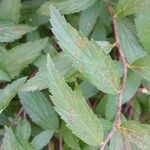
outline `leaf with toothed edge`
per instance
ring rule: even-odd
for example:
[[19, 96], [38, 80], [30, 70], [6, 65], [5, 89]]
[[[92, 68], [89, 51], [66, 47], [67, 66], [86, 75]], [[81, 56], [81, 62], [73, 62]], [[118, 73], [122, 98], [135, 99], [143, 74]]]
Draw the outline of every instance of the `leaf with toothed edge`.
[[0, 113], [7, 107], [14, 96], [16, 95], [20, 88], [24, 83], [26, 79], [27, 78], [22, 78], [20, 79], [16, 81], [15, 81], [9, 85], [8, 85], [3, 89], [0, 90]]
[[40, 55], [40, 53], [47, 43], [48, 39], [46, 38], [38, 40], [32, 42], [28, 42], [19, 46], [15, 47], [10, 50], [5, 52], [0, 55], [0, 67], [12, 78], [16, 77], [21, 71], [31, 63], [33, 63], [31, 62]]
[[120, 80], [118, 71], [116, 65], [109, 55], [106, 55], [104, 51], [106, 50], [104, 49], [99, 47], [93, 39], [89, 40], [83, 35], [66, 22], [65, 18], [59, 13], [57, 9], [51, 6], [50, 13], [51, 17], [50, 21], [52, 25], [52, 30], [57, 39], [60, 46], [64, 51], [66, 57], [72, 62], [74, 67], [78, 70], [94, 85], [100, 90], [107, 93], [116, 94], [118, 93], [120, 85]]
[[38, 11], [40, 13], [44, 15], [49, 15], [49, 9], [51, 5], [53, 5], [63, 14], [69, 14], [81, 11], [86, 9], [94, 4], [97, 0], [81, 0], [83, 1], [79, 0], [64, 0], [60, 1], [52, 1], [46, 2], [42, 5]]
[[47, 62], [48, 78], [48, 82], [51, 94], [52, 94], [51, 98], [55, 106], [56, 107], [54, 107], [56, 111], [67, 124], [67, 127], [78, 137], [86, 143], [90, 145], [96, 146], [100, 145], [103, 139], [103, 130], [99, 120], [89, 107], [84, 98], [79, 95], [74, 91], [72, 91], [63, 78], [56, 69], [49, 55], [48, 54]]
[[149, 150], [150, 146], [150, 125], [148, 124], [142, 124], [138, 122], [134, 121], [128, 121], [124, 122], [118, 127], [119, 131], [123, 134], [124, 138], [128, 139], [130, 142], [135, 144], [140, 148], [143, 150]]

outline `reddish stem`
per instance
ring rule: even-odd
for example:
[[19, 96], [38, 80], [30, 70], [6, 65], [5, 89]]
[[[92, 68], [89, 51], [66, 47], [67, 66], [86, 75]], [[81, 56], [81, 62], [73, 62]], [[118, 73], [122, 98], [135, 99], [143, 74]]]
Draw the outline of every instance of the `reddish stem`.
[[105, 147], [115, 132], [118, 126], [120, 125], [121, 121], [120, 115], [121, 113], [122, 101], [125, 88], [126, 81], [127, 77], [127, 63], [124, 52], [123, 51], [120, 45], [119, 38], [118, 30], [117, 26], [117, 22], [116, 17], [118, 17], [114, 15], [113, 9], [111, 5], [108, 1], [106, 1], [106, 5], [108, 9], [111, 16], [112, 20], [113, 27], [115, 40], [116, 46], [118, 49], [119, 54], [121, 62], [122, 62], [123, 68], [123, 78], [121, 84], [120, 91], [118, 95], [118, 106], [116, 115], [115, 120], [113, 126], [111, 130], [100, 147], [100, 150], [104, 150], [105, 148]]

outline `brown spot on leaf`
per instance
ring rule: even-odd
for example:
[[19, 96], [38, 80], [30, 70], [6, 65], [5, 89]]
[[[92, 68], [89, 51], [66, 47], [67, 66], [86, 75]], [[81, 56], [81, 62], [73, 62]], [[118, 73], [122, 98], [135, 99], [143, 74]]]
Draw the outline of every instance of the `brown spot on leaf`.
[[72, 116], [68, 116], [67, 118], [67, 122], [70, 123], [72, 123], [74, 118]]
[[80, 38], [77, 40], [76, 40], [75, 44], [76, 43], [78, 47], [83, 48], [87, 46], [88, 40], [87, 38]]

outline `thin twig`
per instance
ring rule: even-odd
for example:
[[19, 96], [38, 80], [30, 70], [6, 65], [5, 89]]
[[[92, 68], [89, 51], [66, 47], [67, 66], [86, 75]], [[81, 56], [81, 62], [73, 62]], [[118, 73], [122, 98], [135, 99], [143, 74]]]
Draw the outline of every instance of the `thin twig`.
[[62, 141], [63, 143], [62, 138], [61, 134], [60, 133], [59, 140], [59, 150], [63, 150], [62, 145]]
[[102, 144], [101, 146], [100, 144], [100, 150], [104, 150], [105, 148], [105, 147], [113, 135], [119, 125], [120, 125], [121, 121], [120, 115], [121, 113], [122, 101], [125, 88], [126, 81], [127, 77], [127, 62], [123, 51], [120, 45], [118, 32], [116, 16], [114, 14], [113, 9], [110, 3], [108, 2], [110, 1], [105, 1], [110, 14], [111, 15], [113, 27], [115, 40], [116, 44], [116, 46], [118, 49], [120, 57], [121, 63], [122, 61], [123, 69], [123, 78], [121, 84], [120, 91], [118, 95], [118, 106], [116, 115], [115, 120], [113, 126], [111, 130]]
[[14, 119], [13, 120], [11, 126], [11, 127], [14, 126], [14, 125], [16, 121], [19, 117], [24, 111], [24, 108], [22, 106], [21, 108]]
[[48, 146], [48, 150], [51, 150], [51, 143], [49, 143]]

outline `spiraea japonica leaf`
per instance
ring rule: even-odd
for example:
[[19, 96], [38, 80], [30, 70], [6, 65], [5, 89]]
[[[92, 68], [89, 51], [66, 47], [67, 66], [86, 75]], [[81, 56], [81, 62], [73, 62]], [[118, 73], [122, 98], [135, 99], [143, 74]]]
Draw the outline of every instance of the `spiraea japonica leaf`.
[[5, 72], [0, 68], [0, 81], [10, 81], [11, 80], [8, 74]]
[[64, 0], [60, 1], [53, 1], [45, 2], [45, 4], [43, 4], [39, 10], [40, 13], [45, 15], [49, 15], [49, 10], [51, 5], [53, 5], [63, 14], [69, 14], [77, 12], [84, 10], [93, 5], [96, 1], [97, 0], [81, 0], [83, 1], [79, 0]]
[[79, 139], [73, 134], [72, 134], [71, 130], [70, 130], [66, 127], [64, 121], [61, 126], [61, 131], [60, 131], [64, 140], [65, 144], [69, 147], [74, 150], [81, 150], [80, 147], [79, 143]]
[[21, 0], [2, 0], [0, 3], [0, 21], [9, 21], [13, 23], [18, 23], [20, 18], [20, 14], [21, 6], [22, 6], [21, 4]]
[[117, 130], [112, 137], [110, 141], [109, 148], [108, 150], [137, 150], [132, 148], [134, 147], [132, 145], [134, 144], [131, 144], [128, 140], [124, 138], [122, 134]]
[[22, 37], [23, 35], [36, 29], [37, 28], [27, 25], [23, 24], [15, 25], [13, 23], [5, 22], [1, 22], [0, 20], [0, 42], [11, 42]]
[[[128, 74], [126, 83], [124, 92], [123, 96], [122, 103], [123, 104], [129, 101], [135, 94], [140, 86], [142, 79], [141, 77], [134, 72], [132, 71], [128, 71]], [[112, 120], [113, 120], [117, 111], [117, 101], [118, 97], [115, 95], [107, 95], [105, 96], [106, 106], [105, 115], [107, 119]]]
[[149, 0], [119, 0], [117, 4], [116, 10], [114, 11], [116, 11], [116, 15], [119, 16], [126, 16], [131, 15], [141, 10], [144, 10], [148, 5], [149, 3], [150, 5]]
[[16, 135], [20, 137], [25, 140], [29, 140], [31, 133], [31, 126], [30, 122], [26, 119], [21, 119], [23, 120], [19, 120], [16, 128]]
[[144, 50], [137, 37], [135, 27], [133, 23], [127, 18], [123, 17], [125, 18], [118, 18], [117, 21], [118, 31], [120, 43], [122, 49], [123, 49], [128, 62], [131, 64], [132, 63], [138, 59], [145, 56], [147, 54]]
[[147, 9], [145, 9], [141, 11], [138, 13], [137, 14], [135, 19], [135, 23], [138, 37], [140, 41], [143, 45], [145, 49], [149, 54], [150, 52], [150, 41], [149, 43], [150, 35], [150, 27], [149, 29], [150, 25], [150, 21], [149, 12], [149, 8], [150, 4], [149, 4]]
[[127, 121], [125, 122], [124, 122], [118, 127], [120, 132], [123, 134], [124, 138], [128, 139], [128, 140], [136, 145], [143, 150], [149, 150], [150, 146], [150, 125], [146, 124], [140, 124], [139, 122], [133, 121]]
[[[47, 74], [47, 70], [45, 65], [46, 63], [46, 56], [43, 56], [43, 62], [41, 62], [41, 65], [37, 65], [35, 66], [39, 67], [39, 72], [36, 73], [36, 75], [26, 82], [23, 86], [21, 90], [24, 91], [29, 91], [42, 90], [48, 88], [48, 84], [47, 79], [48, 81]], [[76, 77], [79, 73], [76, 69], [72, 67], [72, 63], [66, 59], [63, 53], [59, 53], [58, 55], [53, 58], [53, 60], [57, 69], [58, 69], [61, 75], [67, 80], [72, 80], [72, 78]]]
[[3, 52], [2, 55], [0, 52], [0, 67], [3, 68], [4, 71], [9, 74], [10, 77], [13, 78], [18, 75], [19, 75], [20, 72], [31, 63], [32, 63], [33, 60], [38, 57], [41, 51], [45, 46], [47, 42], [48, 39], [47, 38], [43, 39], [37, 40], [33, 42], [29, 42], [13, 48], [11, 50]]
[[15, 81], [9, 85], [8, 85], [3, 89], [0, 90], [0, 113], [7, 107], [12, 99], [17, 93], [18, 91], [24, 83], [26, 79], [27, 78], [22, 78], [20, 79], [16, 81]]
[[63, 78], [56, 69], [50, 57], [48, 55], [47, 63], [48, 75], [48, 79], [50, 91], [52, 95], [51, 98], [55, 106], [55, 109], [57, 112], [61, 117], [67, 124], [66, 126], [78, 137], [86, 143], [90, 145], [96, 146], [100, 145], [103, 139], [103, 130], [99, 120], [89, 107], [84, 98], [79, 95], [74, 91], [72, 91]]
[[119, 74], [116, 65], [109, 55], [106, 55], [104, 51], [106, 50], [104, 49], [99, 47], [93, 39], [89, 40], [83, 35], [66, 22], [65, 18], [60, 14], [56, 8], [52, 7], [51, 8], [50, 14], [51, 18], [50, 21], [52, 25], [52, 30], [55, 36], [58, 41], [59, 46], [64, 50], [65, 54], [66, 57], [72, 62], [74, 67], [78, 70], [94, 85], [100, 90], [104, 92], [114, 94], [118, 93], [120, 84]]
[[32, 145], [25, 140], [20, 137], [17, 137], [13, 132], [12, 128], [7, 128], [5, 133], [4, 136], [2, 145], [2, 149], [5, 150], [35, 150]]
[[95, 4], [83, 11], [82, 11], [79, 22], [79, 29], [84, 35], [88, 36], [91, 32], [93, 29], [99, 15], [100, 11], [100, 6], [98, 2], [95, 3]]
[[148, 55], [146, 56], [141, 58], [136, 61], [130, 66], [129, 67], [136, 72], [143, 78], [149, 81], [150, 81], [150, 55]]
[[44, 129], [49, 129], [54, 130], [58, 128], [58, 117], [54, 110], [53, 110], [52, 106], [48, 101], [44, 95], [44, 94], [39, 91], [35, 91], [33, 92], [21, 92], [20, 91], [19, 96], [21, 100], [21, 103], [31, 118], [36, 124], [40, 126]]
[[34, 146], [35, 150], [40, 150], [44, 148], [50, 141], [50, 140], [52, 137], [54, 133], [53, 131], [49, 130], [45, 130], [39, 133], [39, 134], [35, 136], [33, 140], [31, 142], [32, 145]]

